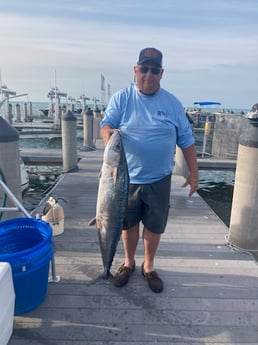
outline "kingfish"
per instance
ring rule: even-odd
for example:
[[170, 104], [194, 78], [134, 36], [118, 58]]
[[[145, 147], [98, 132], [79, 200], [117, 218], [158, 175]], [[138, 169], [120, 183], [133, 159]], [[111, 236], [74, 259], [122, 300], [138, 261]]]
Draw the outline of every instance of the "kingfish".
[[96, 210], [96, 216], [89, 224], [91, 225], [96, 224], [98, 232], [98, 236], [104, 271], [102, 277], [107, 280], [111, 275], [110, 271], [112, 264], [123, 227], [127, 205], [129, 180], [128, 170], [126, 158], [120, 132], [119, 130], [115, 130], [111, 136], [104, 150], [102, 167], [100, 172]]

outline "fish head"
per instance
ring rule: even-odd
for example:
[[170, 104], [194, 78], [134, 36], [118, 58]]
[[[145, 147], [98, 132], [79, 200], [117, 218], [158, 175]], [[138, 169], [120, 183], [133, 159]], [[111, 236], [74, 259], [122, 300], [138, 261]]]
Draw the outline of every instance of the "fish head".
[[121, 154], [123, 150], [123, 146], [120, 133], [117, 129], [111, 136], [105, 148], [104, 155], [104, 162], [109, 165], [115, 167], [119, 165], [121, 157]]

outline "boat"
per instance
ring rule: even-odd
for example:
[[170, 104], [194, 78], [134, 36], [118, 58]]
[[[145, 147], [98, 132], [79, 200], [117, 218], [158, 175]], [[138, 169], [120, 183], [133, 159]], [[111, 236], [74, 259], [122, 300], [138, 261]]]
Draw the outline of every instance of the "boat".
[[246, 114], [246, 117], [250, 120], [254, 122], [258, 122], [258, 103], [257, 103], [255, 104], [254, 104], [250, 111]]
[[[193, 127], [198, 128], [203, 128], [206, 122], [214, 122], [214, 118], [215, 116], [214, 112], [210, 112], [209, 109], [215, 107], [219, 106], [222, 104], [220, 102], [206, 101], [197, 101], [193, 103], [195, 107], [198, 106], [198, 109], [195, 108], [194, 110], [187, 111], [188, 116], [191, 120], [193, 124]], [[206, 110], [205, 106], [206, 107], [208, 108]]]

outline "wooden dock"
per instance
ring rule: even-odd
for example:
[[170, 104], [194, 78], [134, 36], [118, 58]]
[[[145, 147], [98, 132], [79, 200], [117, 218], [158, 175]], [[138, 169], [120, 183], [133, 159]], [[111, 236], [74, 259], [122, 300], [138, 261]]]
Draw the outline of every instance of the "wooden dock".
[[[143, 245], [139, 243], [136, 259], [137, 268], [126, 287], [118, 288], [105, 280], [93, 281], [102, 273], [102, 265], [96, 229], [88, 226], [88, 221], [94, 216], [97, 196], [98, 176], [102, 160], [103, 148], [98, 140], [96, 151], [82, 153], [78, 171], [64, 175], [51, 194], [67, 199], [67, 203], [63, 205], [65, 213], [65, 230], [62, 235], [54, 237], [56, 252], [56, 270], [61, 279], [59, 283], [49, 283], [48, 295], [44, 302], [36, 309], [26, 314], [15, 317], [13, 334], [8, 345], [156, 345], [239, 344], [258, 345], [258, 266], [249, 254], [233, 251], [225, 245], [225, 239], [228, 229], [205, 203], [198, 194], [188, 199], [188, 190], [180, 187], [185, 179], [179, 176], [173, 176], [171, 198], [171, 206], [167, 229], [162, 237], [156, 260], [157, 271], [164, 280], [165, 290], [160, 294], [154, 294], [147, 286], [146, 282], [141, 275], [140, 269], [143, 259]], [[120, 241], [112, 269], [114, 273], [123, 261], [122, 241]], [[39, 212], [43, 206], [43, 201], [35, 212]]]

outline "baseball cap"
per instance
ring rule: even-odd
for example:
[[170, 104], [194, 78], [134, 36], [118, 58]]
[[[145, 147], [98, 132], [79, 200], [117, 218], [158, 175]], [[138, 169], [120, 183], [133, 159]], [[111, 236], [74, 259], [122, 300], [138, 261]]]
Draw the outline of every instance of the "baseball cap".
[[139, 58], [137, 63], [138, 65], [148, 62], [156, 64], [158, 67], [162, 67], [162, 53], [158, 50], [155, 48], [145, 48], [140, 51]]

